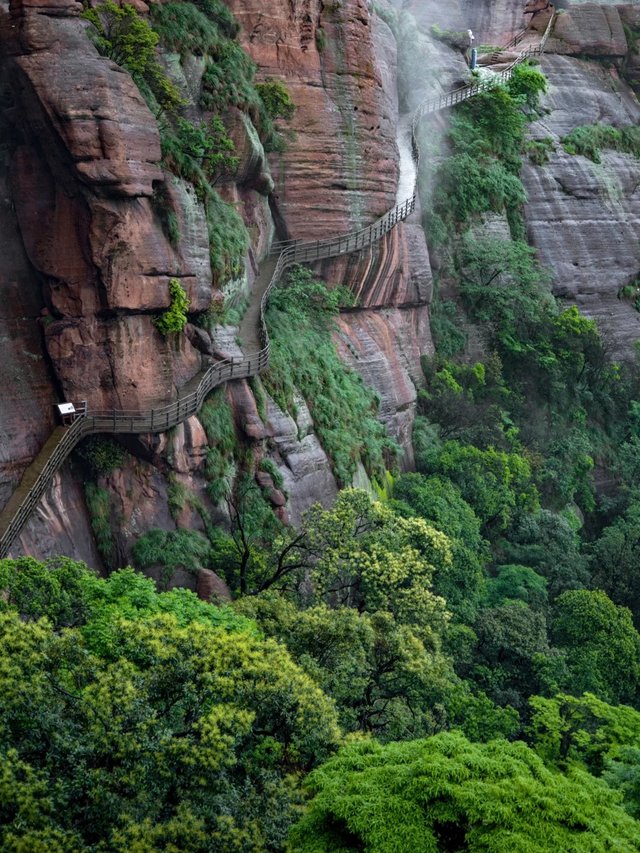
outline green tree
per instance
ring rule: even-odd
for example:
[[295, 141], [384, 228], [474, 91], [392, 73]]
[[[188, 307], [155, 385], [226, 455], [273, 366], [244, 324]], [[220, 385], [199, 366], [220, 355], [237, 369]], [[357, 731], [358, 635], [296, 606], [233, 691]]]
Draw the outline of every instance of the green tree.
[[[0, 781], [9, 790], [0, 807], [0, 847], [11, 850], [153, 850], [218, 851], [271, 850], [283, 847], [295, 800], [292, 778], [329, 753], [339, 740], [335, 714], [330, 702], [280, 645], [241, 630], [228, 631], [203, 618], [199, 608], [216, 610], [200, 601], [189, 619], [188, 597], [176, 596], [166, 612], [152, 613], [154, 601], [165, 601], [131, 572], [118, 574], [121, 591], [110, 604], [93, 600], [94, 615], [83, 627], [55, 631], [47, 620], [25, 622], [10, 604], [0, 616], [0, 753], [6, 757]], [[98, 582], [101, 591], [110, 585]]]
[[240, 613], [254, 618], [266, 635], [283, 642], [294, 659], [336, 703], [342, 727], [347, 732], [367, 731], [385, 740], [421, 736], [438, 731], [447, 720], [448, 697], [457, 689], [457, 677], [441, 649], [438, 635], [433, 632], [427, 637], [408, 625], [401, 625], [389, 612], [362, 613], [351, 607], [330, 608], [324, 603], [302, 610], [275, 593], [246, 598], [235, 605]]
[[182, 332], [188, 321], [187, 314], [190, 302], [185, 290], [178, 278], [172, 278], [169, 282], [170, 305], [168, 309], [159, 316], [154, 318], [153, 323], [161, 334], [165, 336], [170, 334]]
[[449, 478], [458, 488], [462, 497], [473, 509], [483, 524], [483, 533], [487, 535], [496, 533], [507, 528], [519, 511], [534, 511], [538, 508], [537, 491], [532, 481], [531, 466], [525, 457], [516, 453], [508, 453], [490, 448], [483, 450], [454, 441], [449, 441], [429, 455], [427, 465], [433, 473]]
[[352, 743], [309, 777], [308, 786], [313, 797], [307, 812], [292, 832], [292, 848], [303, 853], [330, 851], [378, 853], [415, 850], [513, 851], [517, 853], [571, 851], [583, 853], [613, 849], [630, 853], [640, 847], [640, 825], [620, 808], [618, 796], [599, 780], [576, 768], [566, 775], [545, 767], [540, 758], [524, 744], [498, 741], [483, 745], [471, 743], [460, 734], [440, 734], [426, 740], [382, 746], [374, 742]]
[[600, 776], [609, 760], [620, 758], [623, 749], [629, 747], [640, 749], [640, 713], [634, 709], [625, 705], [611, 706], [588, 692], [579, 697], [563, 694], [548, 698], [537, 696], [531, 698], [530, 703], [532, 710], [530, 723], [527, 729], [527, 740], [545, 762], [565, 769], [573, 762], [578, 762], [595, 775]]
[[461, 296], [472, 318], [489, 332], [491, 343], [498, 346], [501, 353], [510, 354], [532, 346], [529, 342], [532, 326], [543, 314], [555, 312], [555, 305], [549, 289], [549, 276], [535, 260], [533, 249], [523, 242], [505, 240], [493, 237], [479, 238], [468, 235], [460, 243], [457, 256]]
[[272, 119], [282, 118], [288, 120], [292, 119], [295, 112], [295, 105], [285, 85], [280, 80], [268, 80], [256, 84], [256, 89], [260, 97], [263, 102], [268, 115]]
[[562, 593], [556, 600], [552, 609], [551, 636], [554, 643], [564, 652], [569, 673], [569, 680], [564, 689], [577, 695], [590, 691], [606, 702], [637, 704], [640, 675], [640, 636], [634, 628], [630, 612], [627, 608], [616, 606], [603, 591], [573, 590]]
[[640, 502], [633, 502], [623, 516], [616, 518], [614, 522], [603, 531], [600, 537], [592, 546], [589, 560], [593, 584], [602, 589], [617, 603], [630, 608], [636, 624], [640, 624], [640, 591], [638, 581], [638, 567], [640, 563]]
[[427, 477], [412, 473], [403, 475], [394, 482], [392, 509], [404, 517], [419, 516], [447, 535], [451, 548], [451, 560], [435, 567], [432, 581], [434, 591], [445, 599], [450, 610], [461, 619], [472, 620], [484, 587], [483, 562], [486, 556], [486, 545], [480, 534], [480, 521], [471, 508], [461, 497], [459, 491], [453, 483], [441, 477]]
[[502, 555], [510, 563], [526, 565], [547, 579], [549, 596], [552, 600], [563, 591], [585, 587], [589, 581], [589, 573], [585, 559], [581, 552], [581, 544], [575, 528], [570, 523], [568, 517], [544, 509], [534, 514], [520, 513], [509, 531], [508, 539], [500, 543]]
[[93, 40], [98, 50], [129, 71], [144, 94], [163, 110], [175, 111], [183, 102], [179, 90], [169, 79], [156, 57], [156, 49], [159, 37], [146, 20], [141, 17], [131, 4], [124, 3], [120, 6], [112, 0], [107, 1], [84, 11], [82, 16], [93, 24]]
[[474, 627], [477, 637], [477, 643], [471, 675], [481, 688], [486, 690], [491, 697], [500, 704], [508, 703], [518, 708], [524, 707], [526, 698], [537, 688], [536, 667], [537, 658], [549, 652], [545, 615], [533, 610], [521, 601], [508, 601], [494, 607], [484, 609], [479, 612]]
[[496, 575], [487, 582], [487, 602], [491, 605], [499, 605], [509, 601], [519, 600], [524, 602], [534, 610], [545, 610], [548, 602], [546, 579], [527, 566], [509, 564], [496, 567]]
[[426, 477], [416, 473], [406, 473], [394, 480], [393, 495], [397, 500], [406, 502], [416, 514], [429, 522], [452, 539], [459, 539], [472, 550], [477, 552], [483, 550], [483, 543], [480, 531], [481, 523], [473, 509], [461, 496], [459, 489], [449, 480], [436, 476]]

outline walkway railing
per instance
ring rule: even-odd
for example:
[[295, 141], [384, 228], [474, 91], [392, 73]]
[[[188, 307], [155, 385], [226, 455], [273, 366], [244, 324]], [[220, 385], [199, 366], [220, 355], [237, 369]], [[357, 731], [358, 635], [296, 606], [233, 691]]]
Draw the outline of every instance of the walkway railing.
[[552, 30], [556, 15], [552, 15], [539, 44], [531, 46], [520, 52], [518, 56], [502, 71], [493, 75], [489, 78], [474, 84], [468, 85], [436, 97], [423, 101], [415, 112], [413, 122], [415, 128], [417, 122], [425, 115], [451, 107], [479, 94], [490, 90], [496, 86], [506, 82], [511, 78], [514, 68], [530, 57], [542, 54]]
[[[374, 244], [414, 212], [416, 204], [415, 190], [411, 197], [397, 205], [370, 226], [339, 236], [313, 242], [287, 241], [274, 244], [272, 251], [280, 254], [272, 276], [261, 298], [260, 325], [259, 329], [261, 349], [240, 359], [228, 359], [217, 362], [189, 383], [195, 389], [180, 396], [170, 404], [144, 412], [123, 410], [91, 411], [81, 415], [68, 427], [58, 427], [25, 473], [19, 485], [0, 515], [0, 558], [6, 556], [13, 542], [42, 497], [56, 472], [80, 441], [90, 434], [147, 434], [167, 431], [198, 412], [211, 390], [226, 381], [257, 375], [269, 365], [269, 342], [265, 317], [270, 292], [279, 282], [287, 268], [294, 264], [312, 262], [354, 252]], [[515, 65], [532, 55], [542, 52], [551, 29], [552, 18], [539, 46], [523, 51], [511, 66], [493, 78], [424, 102], [417, 109], [412, 122], [412, 152], [416, 167], [419, 161], [419, 149], [416, 132], [417, 123], [423, 115], [455, 105], [508, 79]]]

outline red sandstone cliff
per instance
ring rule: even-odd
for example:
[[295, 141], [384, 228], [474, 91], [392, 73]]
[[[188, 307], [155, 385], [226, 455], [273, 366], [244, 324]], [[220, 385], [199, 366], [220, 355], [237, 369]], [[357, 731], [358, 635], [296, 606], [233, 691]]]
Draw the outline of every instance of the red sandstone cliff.
[[[20, 393], [0, 418], [12, 445], [5, 446], [4, 498], [52, 427], [51, 404], [55, 399], [87, 399], [91, 408], [143, 408], [168, 399], [202, 366], [202, 356], [183, 335], [177, 348], [164, 340], [151, 324], [152, 314], [169, 304], [168, 281], [173, 275], [183, 280], [194, 310], [205, 310], [214, 293], [203, 213], [188, 185], [161, 173], [157, 126], [128, 74], [95, 52], [73, 0], [16, 0], [2, 9], [2, 90], [10, 100], [12, 144], [3, 149], [4, 172], [12, 175], [5, 211], [12, 248], [0, 271], [9, 298], [2, 319], [20, 337], [4, 350], [17, 363], [24, 345], [34, 350], [33, 363], [20, 364]], [[229, 3], [243, 27], [243, 42], [258, 63], [261, 77], [284, 77], [297, 107], [293, 136], [284, 154], [271, 157], [275, 186], [270, 203], [281, 226], [295, 237], [323, 237], [371, 222], [394, 203], [398, 176], [395, 81], [388, 33], [374, 35], [374, 19], [364, 0], [325, 5], [315, 0], [272, 4], [267, 12], [254, 0]], [[430, 282], [428, 257], [414, 225], [397, 230], [377, 249], [321, 268], [328, 281], [349, 283], [362, 307], [343, 319], [339, 341], [347, 358], [382, 395], [382, 416], [407, 448], [418, 356], [430, 346], [427, 310]], [[194, 417], [173, 436], [131, 444], [137, 458], [106, 482], [119, 559], [124, 559], [133, 540], [151, 526], [172, 527], [167, 495], [169, 476], [206, 502], [202, 427]], [[270, 404], [267, 424], [262, 424], [245, 383], [230, 384], [240, 434], [257, 448], [269, 436], [291, 497], [287, 513], [294, 521], [314, 499], [330, 500], [336, 491], [328, 460], [313, 433], [311, 418], [296, 424]], [[20, 546], [31, 553], [72, 552], [94, 563], [97, 559], [72, 471], [65, 467], [23, 533]], [[264, 193], [273, 188], [263, 160], [258, 163], [239, 121], [233, 131], [240, 157], [236, 178], [223, 193], [241, 209], [253, 237], [247, 268], [250, 280], [274, 230], [268, 207], [252, 187]], [[165, 236], [152, 202], [153, 189], [164, 181], [179, 215], [183, 239], [175, 249]], [[180, 522], [198, 526], [199, 518], [189, 511]], [[26, 306], [30, 315], [23, 327], [15, 324]], [[28, 295], [20, 303], [15, 292], [20, 281]], [[26, 441], [21, 429], [30, 423], [34, 439]], [[35, 320], [42, 309], [47, 313], [39, 326]], [[386, 305], [386, 314], [368, 314]]]

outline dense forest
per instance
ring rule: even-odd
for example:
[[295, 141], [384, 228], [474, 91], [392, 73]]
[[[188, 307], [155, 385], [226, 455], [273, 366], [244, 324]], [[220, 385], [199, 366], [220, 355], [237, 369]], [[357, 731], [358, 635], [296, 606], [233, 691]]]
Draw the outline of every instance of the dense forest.
[[[416, 471], [400, 473], [397, 447], [376, 417], [377, 397], [339, 358], [333, 333], [338, 314], [355, 306], [349, 289], [328, 284], [309, 268], [295, 267], [269, 301], [267, 320], [273, 347], [269, 369], [253, 386], [258, 403], [268, 394], [287, 413], [304, 398], [341, 490], [332, 507], [314, 505], [297, 527], [283, 522], [256, 481], [256, 462], [238, 440], [228, 399], [216, 390], [203, 408], [202, 421], [210, 441], [205, 462], [210, 498], [227, 506], [226, 525], [199, 504], [203, 529], [151, 530], [137, 539], [132, 567], [117, 568], [102, 478], [119, 467], [128, 451], [107, 437], [87, 441], [78, 454], [106, 577], [68, 558], [0, 560], [0, 850], [14, 853], [327, 851], [383, 853], [411, 851], [634, 851], [640, 849], [640, 496], [640, 378], [637, 364], [611, 361], [595, 322], [552, 296], [549, 276], [526, 241], [522, 159], [545, 160], [547, 147], [526, 137], [547, 84], [538, 66], [519, 65], [508, 82], [459, 105], [446, 124], [428, 129], [431, 149], [420, 165], [423, 223], [436, 268], [431, 320], [437, 354], [424, 359], [413, 438]], [[251, 111], [267, 148], [287, 145], [282, 129], [293, 106], [283, 85], [255, 83], [255, 69], [236, 43], [237, 26], [222, 3], [206, 1], [153, 6], [152, 28], [125, 5], [86, 11], [97, 46], [131, 72], [160, 120], [164, 166], [193, 182], [208, 209], [213, 267], [223, 276], [246, 250], [246, 229], [216, 192], [216, 178], [233, 167], [234, 147], [221, 120], [230, 101]], [[204, 78], [207, 107], [222, 116], [203, 129], [182, 115], [179, 94], [154, 57], [158, 37], [178, 50], [196, 48], [209, 56]], [[563, 142], [567, 152], [597, 159], [604, 149], [640, 154], [639, 128], [622, 131], [600, 125], [577, 128]], [[187, 589], [168, 589], [175, 570], [212, 569], [231, 591], [231, 600], [204, 602]], [[178, 285], [171, 308], [155, 321], [162, 334], [179, 334], [188, 318]], [[510, 233], [489, 235], [479, 226], [490, 213], [504, 216]], [[177, 484], [170, 496], [176, 513], [191, 499]], [[272, 486], [282, 487], [276, 466], [258, 461]], [[352, 488], [358, 466], [365, 467], [371, 488]], [[176, 226], [164, 199], [158, 198], [169, 233]], [[143, 574], [160, 565], [158, 584]]]

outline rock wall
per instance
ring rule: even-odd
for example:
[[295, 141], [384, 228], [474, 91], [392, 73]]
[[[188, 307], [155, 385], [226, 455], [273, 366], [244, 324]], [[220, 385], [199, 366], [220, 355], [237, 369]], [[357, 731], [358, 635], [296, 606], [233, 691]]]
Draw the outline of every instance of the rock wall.
[[266, 9], [263, 0], [231, 0], [230, 7], [242, 27], [242, 43], [259, 66], [261, 75], [284, 80], [296, 105], [296, 113], [291, 125], [292, 137], [281, 157], [272, 159], [276, 188], [274, 202], [292, 238], [318, 239], [365, 225], [393, 205], [397, 175], [397, 155], [395, 149], [395, 131], [388, 97], [383, 89], [381, 75], [374, 61], [372, 39], [372, 20], [366, 0], [347, 0], [341, 3], [323, 3], [319, 0], [273, 0]]
[[0, 125], [0, 233], [2, 237], [2, 258], [0, 262], [0, 292], [2, 296], [2, 309], [0, 313], [0, 385], [2, 400], [0, 411], [0, 506], [4, 505], [27, 465], [43, 444], [53, 428], [53, 406], [55, 399], [52, 373], [49, 369], [43, 344], [42, 328], [44, 303], [39, 284], [32, 271], [22, 245], [9, 186], [10, 161], [8, 127]]
[[[394, 204], [398, 182], [398, 49], [394, 33], [381, 17], [371, 13], [364, 0], [347, 0], [340, 4], [301, 3], [292, 18], [289, 4], [272, 3], [267, 14], [258, 0], [233, 0], [232, 8], [243, 28], [242, 41], [259, 66], [261, 75], [284, 77], [297, 108], [292, 126], [296, 135], [280, 158], [271, 157], [276, 181], [276, 202], [292, 236], [306, 239], [323, 238], [368, 224]], [[428, 321], [428, 306], [431, 296], [431, 271], [424, 235], [418, 223], [401, 225], [371, 249], [319, 264], [317, 271], [329, 284], [343, 283], [353, 289], [360, 311], [342, 315], [337, 339], [343, 357], [381, 397], [380, 416], [404, 449], [406, 466], [413, 464], [410, 438], [416, 388], [420, 384], [419, 355], [433, 350]], [[305, 485], [295, 489], [288, 481], [293, 518], [309, 503], [308, 495], [329, 495], [324, 462], [314, 489], [307, 469], [317, 470], [315, 438], [309, 464], [303, 463]], [[279, 457], [286, 481], [299, 476]], [[276, 429], [282, 429], [285, 421], [278, 416]], [[300, 449], [296, 449], [293, 459], [300, 461]]]
[[[180, 277], [195, 310], [205, 310], [216, 290], [209, 265], [205, 218], [191, 186], [160, 171], [157, 125], [128, 75], [93, 48], [74, 0], [14, 0], [0, 15], [4, 48], [1, 91], [11, 93], [13, 143], [0, 178], [12, 177], [5, 213], [12, 249], [0, 263], [0, 284], [16, 291], [1, 320], [14, 327], [5, 365], [11, 371], [11, 353], [20, 364], [20, 391], [13, 409], [3, 408], [0, 427], [13, 439], [2, 447], [6, 457], [4, 499], [52, 427], [51, 404], [55, 399], [87, 399], [91, 408], [143, 408], [168, 399], [199, 370], [210, 349], [196, 328], [170, 347], [152, 325], [153, 314], [169, 306], [168, 279]], [[250, 284], [275, 230], [270, 211], [291, 236], [324, 237], [370, 223], [394, 204], [398, 184], [396, 42], [391, 30], [360, 0], [328, 5], [315, 0], [273, 3], [267, 13], [256, 0], [236, 0], [229, 4], [243, 27], [244, 44], [258, 62], [261, 77], [284, 78], [298, 108], [287, 150], [271, 157], [275, 188], [265, 159], [241, 113], [229, 118], [239, 160], [235, 177], [221, 191], [241, 211], [252, 236], [247, 269]], [[385, 239], [378, 248], [319, 268], [329, 283], [346, 282], [358, 297], [360, 310], [342, 318], [337, 339], [346, 359], [379, 391], [382, 418], [408, 451], [420, 353], [432, 350], [427, 321], [431, 282], [428, 254], [420, 226], [407, 224]], [[220, 521], [225, 507], [213, 507], [208, 499], [204, 471], [206, 436], [196, 417], [168, 436], [131, 439], [131, 457], [121, 470], [99, 481], [108, 492], [116, 562], [125, 562], [137, 537], [152, 527], [203, 527], [199, 514], [188, 505], [175, 519], [169, 512], [169, 485], [178, 483]], [[281, 469], [289, 503], [272, 483], [261, 483], [281, 518], [295, 522], [314, 501], [332, 502], [337, 490], [327, 456], [317, 440], [307, 407], [299, 400], [297, 423], [268, 400], [264, 423], [247, 383], [235, 382], [228, 389], [240, 440], [258, 458], [268, 452]], [[84, 507], [81, 468], [65, 465], [16, 545], [15, 553], [66, 553], [100, 566]], [[198, 59], [167, 54], [163, 59], [197, 115]], [[161, 185], [178, 215], [182, 239], [177, 247], [169, 242], [155, 207], [154, 190]], [[34, 356], [25, 365], [17, 348], [27, 346]], [[25, 443], [22, 426], [31, 425], [33, 439]], [[28, 300], [16, 294], [28, 279]], [[271, 193], [269, 207], [255, 192]], [[233, 330], [226, 335], [233, 350]]]
[[556, 294], [574, 303], [589, 316], [596, 319], [614, 357], [630, 358], [633, 354], [633, 344], [640, 336], [640, 315], [631, 302], [620, 298], [620, 289], [635, 280], [640, 272], [640, 192], [640, 161], [632, 156], [609, 151], [603, 152], [601, 165], [593, 163], [584, 156], [566, 154], [560, 140], [576, 126], [588, 124], [637, 125], [640, 120], [640, 105], [613, 67], [563, 56], [545, 56], [541, 63], [549, 82], [549, 92], [543, 102], [549, 112], [530, 129], [534, 138], [550, 137], [556, 146], [545, 166], [525, 165], [522, 176], [528, 196], [525, 212], [529, 241], [537, 248], [540, 261], [552, 271]]
[[[12, 35], [4, 71], [14, 102], [14, 130], [21, 137], [11, 160], [12, 193], [22, 242], [32, 267], [37, 271], [49, 315], [45, 330], [46, 348], [62, 392], [68, 400], [87, 400], [93, 409], [142, 408], [170, 399], [179, 387], [200, 369], [201, 357], [185, 338], [178, 349], [170, 347], [152, 325], [151, 312], [167, 308], [170, 302], [168, 284], [171, 277], [180, 277], [195, 310], [204, 310], [211, 300], [211, 276], [205, 239], [194, 239], [184, 255], [173, 249], [163, 231], [152, 203], [153, 188], [165, 179], [159, 167], [160, 147], [156, 123], [130, 77], [111, 61], [100, 56], [85, 34], [86, 23], [78, 17], [80, 5], [70, 0], [54, 6], [14, 0], [8, 9]], [[193, 230], [206, 235], [203, 219]], [[175, 200], [184, 201], [185, 195], [177, 192]]]

